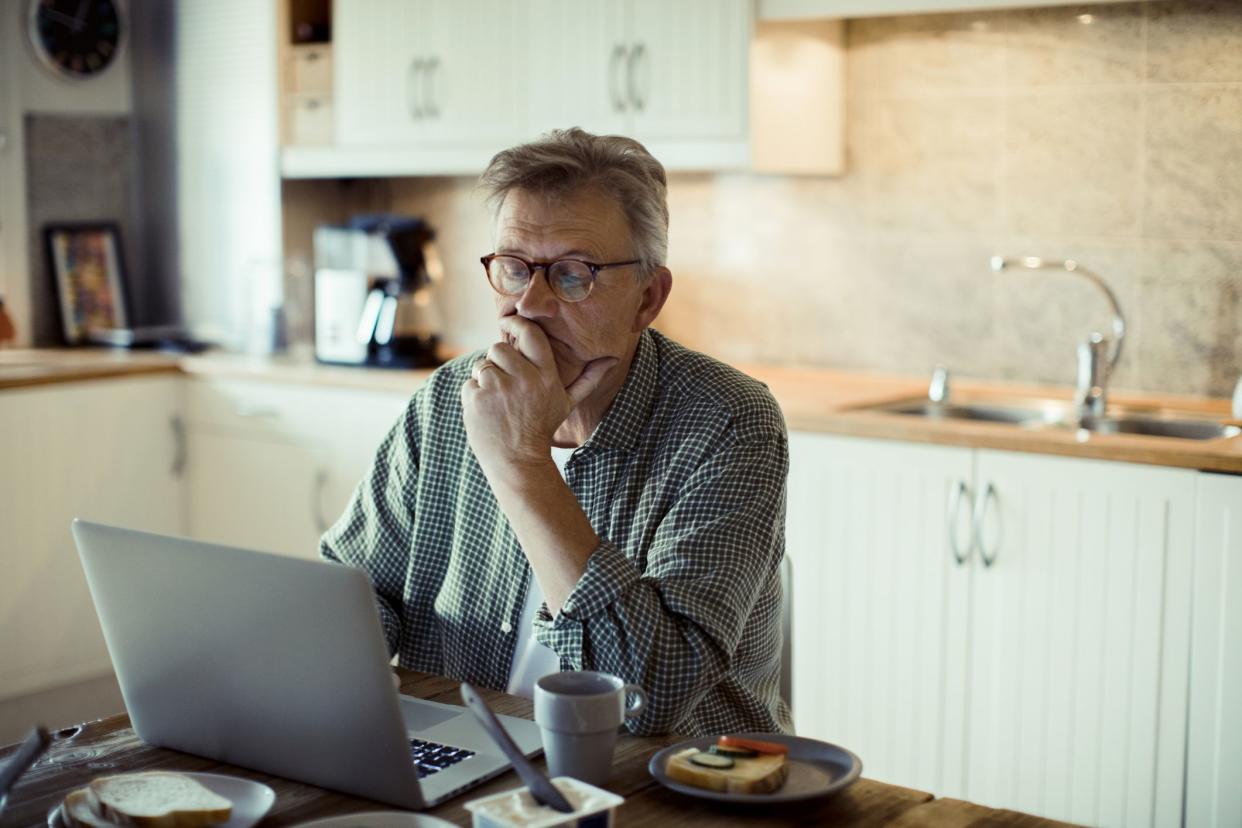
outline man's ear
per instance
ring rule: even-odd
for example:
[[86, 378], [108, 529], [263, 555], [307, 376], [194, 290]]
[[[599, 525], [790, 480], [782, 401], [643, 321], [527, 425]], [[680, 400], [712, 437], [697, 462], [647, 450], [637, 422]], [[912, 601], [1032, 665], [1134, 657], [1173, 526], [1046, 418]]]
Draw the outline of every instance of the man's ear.
[[636, 312], [632, 332], [638, 333], [650, 326], [659, 314], [671, 291], [672, 283], [672, 272], [666, 267], [660, 266], [645, 280], [640, 304]]

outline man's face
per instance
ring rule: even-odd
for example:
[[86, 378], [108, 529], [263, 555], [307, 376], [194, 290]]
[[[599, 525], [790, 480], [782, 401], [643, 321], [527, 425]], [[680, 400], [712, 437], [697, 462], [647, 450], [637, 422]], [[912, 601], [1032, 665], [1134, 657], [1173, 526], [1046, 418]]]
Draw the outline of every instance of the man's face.
[[[524, 293], [514, 296], [494, 294], [499, 317], [517, 314], [537, 324], [547, 336], [564, 386], [572, 384], [591, 360], [612, 356], [624, 361], [646, 321], [638, 322], [644, 290], [637, 265], [601, 270], [589, 297], [577, 303], [562, 301], [550, 290], [544, 269], [537, 270]], [[538, 262], [551, 262], [561, 258], [574, 258], [596, 264], [626, 261], [636, 258], [625, 217], [614, 201], [589, 190], [563, 197], [546, 197], [515, 189], [507, 195], [497, 216], [495, 252], [515, 255]]]

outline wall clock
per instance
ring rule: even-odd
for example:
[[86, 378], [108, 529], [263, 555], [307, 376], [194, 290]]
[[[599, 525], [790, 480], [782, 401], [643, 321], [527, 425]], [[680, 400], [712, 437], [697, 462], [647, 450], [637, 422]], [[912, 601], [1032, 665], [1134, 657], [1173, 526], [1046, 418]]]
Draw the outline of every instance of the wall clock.
[[101, 74], [112, 64], [122, 44], [123, 16], [118, 0], [29, 0], [27, 30], [31, 45], [39, 61], [59, 77], [73, 79], [87, 79]]

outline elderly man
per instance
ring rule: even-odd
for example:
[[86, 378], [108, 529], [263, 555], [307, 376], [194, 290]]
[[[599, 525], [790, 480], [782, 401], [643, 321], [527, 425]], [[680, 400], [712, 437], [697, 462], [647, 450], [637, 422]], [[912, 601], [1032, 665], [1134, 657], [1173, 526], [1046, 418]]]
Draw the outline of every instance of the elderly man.
[[572, 129], [499, 153], [481, 178], [495, 208], [495, 252], [481, 259], [495, 296], [500, 340], [486, 352], [448, 362], [417, 390], [340, 520], [322, 539], [322, 556], [364, 568], [372, 579], [389, 648], [403, 666], [529, 695], [538, 676], [558, 670], [600, 670], [641, 685], [651, 697], [647, 711], [627, 725], [638, 734], [789, 730], [789, 712], [779, 697], [780, 609], [787, 437], [781, 412], [763, 385], [710, 358], [685, 349], [650, 328], [668, 297], [673, 279], [666, 262], [668, 216], [664, 168], [634, 140]]

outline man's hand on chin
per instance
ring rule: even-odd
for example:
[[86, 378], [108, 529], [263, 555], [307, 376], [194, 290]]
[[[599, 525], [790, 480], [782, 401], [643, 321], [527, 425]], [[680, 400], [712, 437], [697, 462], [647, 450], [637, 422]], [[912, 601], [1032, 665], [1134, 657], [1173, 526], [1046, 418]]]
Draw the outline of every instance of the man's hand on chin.
[[464, 422], [469, 442], [486, 476], [495, 484], [514, 472], [549, 464], [553, 435], [575, 406], [592, 393], [617, 359], [610, 357], [592, 360], [567, 389], [562, 384], [556, 361], [546, 334], [537, 324], [515, 314], [500, 319], [500, 330], [508, 341], [495, 343], [473, 367], [471, 377], [461, 388]]

